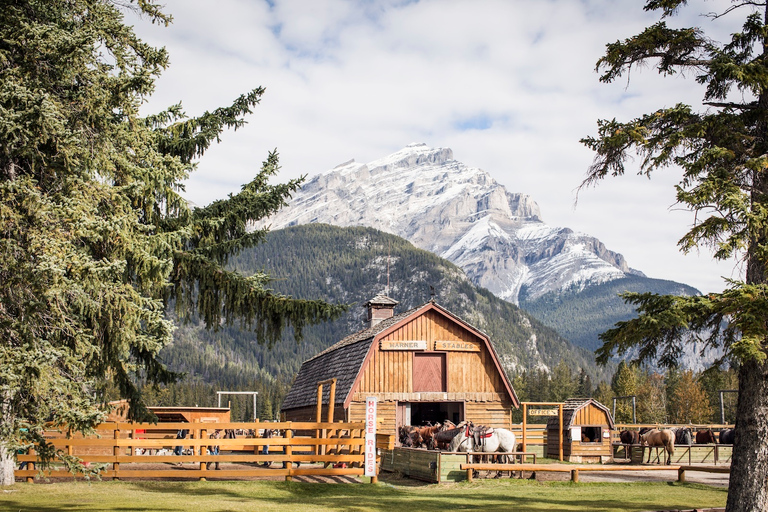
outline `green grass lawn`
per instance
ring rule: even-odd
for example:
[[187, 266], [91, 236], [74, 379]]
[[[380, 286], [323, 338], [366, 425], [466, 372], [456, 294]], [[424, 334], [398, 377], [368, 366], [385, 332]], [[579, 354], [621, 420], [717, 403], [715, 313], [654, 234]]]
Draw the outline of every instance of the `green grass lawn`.
[[369, 484], [330, 484], [272, 481], [222, 481], [194, 482], [116, 481], [37, 484], [17, 484], [0, 492], [0, 510], [18, 512], [75, 511], [177, 511], [198, 510], [208, 512], [272, 511], [394, 511], [398, 512], [471, 510], [498, 511], [640, 511], [686, 509], [724, 506], [727, 490], [694, 484], [658, 483], [598, 483], [542, 482], [506, 479], [468, 483], [433, 485], [419, 485], [408, 482]]

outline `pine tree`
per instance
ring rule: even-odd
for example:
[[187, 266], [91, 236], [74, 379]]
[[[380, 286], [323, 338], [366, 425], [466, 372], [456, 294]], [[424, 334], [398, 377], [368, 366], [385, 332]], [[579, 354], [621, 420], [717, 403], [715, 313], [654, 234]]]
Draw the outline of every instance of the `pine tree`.
[[[171, 341], [174, 326], [165, 312], [171, 302], [180, 319], [198, 316], [209, 326], [238, 322], [254, 331], [259, 343], [273, 344], [289, 329], [300, 338], [303, 326], [338, 316], [345, 309], [319, 301], [299, 300], [272, 293], [266, 273], [244, 276], [223, 268], [230, 256], [263, 240], [265, 231], [248, 232], [246, 225], [278, 210], [301, 183], [268, 184], [278, 169], [278, 155], [272, 151], [252, 181], [239, 192], [203, 208], [191, 209], [181, 195], [184, 181], [195, 168], [195, 162], [226, 128], [238, 129], [265, 92], [260, 87], [237, 98], [232, 104], [189, 119], [178, 104], [148, 118], [139, 116], [139, 106], [152, 91], [154, 80], [168, 64], [167, 53], [141, 42], [123, 20], [122, 3], [108, 0], [11, 0], [0, 9], [0, 311], [0, 484], [13, 483], [13, 455], [16, 449], [38, 443], [40, 456], [49, 461], [55, 451], [42, 437], [44, 422], [84, 433], [104, 418], [107, 383], [113, 383], [121, 396], [130, 399], [132, 418], [148, 417], [140, 396], [141, 383], [168, 383], [177, 378], [157, 359], [158, 352]], [[151, 0], [137, 0], [127, 6], [161, 25], [171, 21]], [[76, 459], [60, 454], [72, 470], [85, 470]]]
[[577, 390], [577, 383], [570, 368], [562, 359], [553, 369], [549, 387], [550, 391], [548, 400], [551, 401], [561, 402], [574, 397]]
[[705, 389], [695, 377], [692, 371], [688, 370], [681, 373], [681, 375], [673, 394], [669, 398], [671, 415], [670, 420], [674, 423], [682, 424], [693, 423], [706, 423], [711, 421], [713, 410], [707, 396]]
[[613, 400], [614, 395], [608, 383], [604, 381], [600, 381], [596, 387], [594, 391], [593, 396], [596, 400], [607, 407], [612, 408]]
[[637, 373], [635, 368], [622, 360], [619, 365], [613, 377], [611, 384], [611, 388], [615, 397], [619, 397], [616, 404], [615, 413], [615, 421], [622, 423], [630, 423], [634, 421], [631, 402], [626, 397], [636, 396], [637, 390]]
[[768, 509], [768, 447], [768, 282], [768, 66], [768, 4], [764, 2], [737, 2], [721, 12], [708, 14], [715, 22], [727, 15], [729, 19], [742, 14], [743, 29], [723, 43], [713, 40], [700, 28], [670, 28], [664, 20], [688, 5], [687, 0], [646, 0], [645, 11], [660, 11], [662, 20], [633, 37], [607, 45], [606, 54], [598, 62], [602, 82], [612, 82], [637, 67], [652, 65], [664, 76], [692, 76], [705, 87], [700, 111], [681, 103], [626, 122], [599, 120], [597, 137], [588, 137], [582, 141], [597, 153], [583, 187], [606, 177], [624, 174], [626, 160], [636, 154], [640, 155], [640, 173], [650, 176], [657, 170], [674, 165], [684, 172], [677, 188], [677, 201], [695, 213], [695, 223], [678, 243], [684, 252], [701, 246], [711, 248], [716, 259], [738, 258], [745, 263], [745, 281], [729, 281], [726, 291], [695, 297], [646, 294], [626, 294], [626, 300], [637, 307], [638, 318], [621, 323], [601, 336], [605, 344], [598, 350], [599, 361], [606, 362], [613, 354], [636, 350], [638, 360], [655, 360], [661, 365], [674, 366], [688, 340], [699, 338], [739, 365], [739, 387], [736, 428], [727, 510], [762, 511]]
[[637, 415], [639, 423], [667, 423], [667, 400], [666, 385], [664, 376], [658, 373], [643, 372], [639, 375], [638, 384], [636, 390]]

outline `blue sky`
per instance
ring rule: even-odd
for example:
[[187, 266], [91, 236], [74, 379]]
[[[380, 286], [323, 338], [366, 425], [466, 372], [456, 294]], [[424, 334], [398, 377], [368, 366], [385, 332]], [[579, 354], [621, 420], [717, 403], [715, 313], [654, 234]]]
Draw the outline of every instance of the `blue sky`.
[[[453, 149], [455, 159], [487, 171], [510, 191], [529, 194], [540, 205], [544, 222], [597, 236], [608, 248], [623, 254], [631, 266], [653, 277], [684, 282], [705, 291], [719, 291], [724, 285], [721, 277], [738, 278], [740, 269], [731, 262], [713, 264], [708, 254], [682, 256], [675, 245], [692, 221], [691, 215], [674, 206], [674, 184], [680, 175], [673, 169], [649, 180], [632, 175], [606, 181], [595, 188], [582, 191], [575, 206], [576, 192], [593, 157], [578, 139], [595, 133], [598, 118], [627, 119], [682, 101], [700, 107], [701, 90], [689, 76], [663, 79], [650, 68], [614, 84], [601, 84], [593, 67], [608, 43], [634, 35], [657, 18], [641, 10], [643, 2], [600, 0], [427, 0], [417, 1], [271, 0], [164, 0], [165, 10], [175, 18], [170, 28], [153, 26], [146, 20], [135, 20], [137, 32], [148, 42], [169, 49], [171, 64], [144, 110], [149, 113], [180, 101], [192, 116], [226, 104], [253, 87], [264, 86], [267, 92], [245, 128], [224, 135], [222, 144], [209, 150], [187, 187], [189, 198], [202, 205], [236, 191], [254, 175], [268, 151], [277, 148], [283, 165], [279, 180], [322, 172], [352, 158], [365, 163], [387, 155], [414, 141]], [[728, 0], [690, 2], [702, 8], [684, 10], [670, 24], [696, 23], [720, 36], [738, 29], [736, 16], [715, 22], [698, 15], [729, 4]]]

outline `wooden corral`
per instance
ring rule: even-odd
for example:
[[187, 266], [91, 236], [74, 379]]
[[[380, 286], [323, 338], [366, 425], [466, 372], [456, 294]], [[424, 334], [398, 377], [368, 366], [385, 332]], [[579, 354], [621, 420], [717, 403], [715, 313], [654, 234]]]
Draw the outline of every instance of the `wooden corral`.
[[[317, 383], [336, 378], [334, 420], [363, 421], [366, 397], [376, 397], [378, 401], [377, 413], [382, 432], [394, 434], [399, 426], [409, 424], [419, 425], [448, 419], [457, 423], [467, 418], [477, 424], [511, 428], [511, 408], [518, 407], [519, 402], [501, 366], [489, 337], [433, 301], [393, 317], [394, 301], [386, 297], [378, 296], [366, 305], [378, 308], [376, 313], [367, 315], [375, 324], [342, 340], [304, 363], [282, 405], [283, 419], [293, 421], [313, 421], [317, 419]], [[324, 388], [322, 416], [326, 415], [329, 393]], [[382, 319], [382, 311], [389, 307], [390, 317]]]
[[[225, 423], [229, 423], [231, 419], [231, 413], [229, 408], [209, 407], [179, 407], [149, 406], [148, 410], [156, 415], [159, 423], [182, 422]], [[127, 400], [121, 400], [108, 403], [113, 408], [107, 417], [107, 422], [127, 422], [128, 404]]]
[[[568, 399], [563, 406], [563, 457], [565, 461], [583, 463], [597, 463], [610, 461], [613, 457], [612, 438], [614, 423], [608, 408], [593, 399]], [[547, 424], [547, 453], [549, 457], [558, 458], [560, 449], [558, 440], [559, 418], [555, 417], [550, 417]]]
[[[715, 444], [703, 445], [697, 445], [676, 445], [674, 451], [670, 458], [671, 464], [730, 464], [732, 456], [732, 445], [719, 445]], [[648, 458], [648, 452], [651, 452], [651, 463], [656, 462], [656, 452], [655, 448], [643, 447], [639, 445], [630, 445], [627, 452], [627, 446], [617, 443], [614, 447], [614, 459], [628, 459], [637, 464], [644, 463]], [[662, 462], [666, 456], [660, 448], [661, 458]]]
[[[287, 480], [296, 475], [320, 475], [331, 476], [363, 474], [364, 423], [269, 423], [280, 434], [269, 438], [258, 437], [258, 423], [219, 423], [214, 427], [245, 433], [234, 438], [210, 439], [214, 425], [197, 421], [166, 424], [108, 423], [97, 426], [97, 435], [85, 437], [78, 435], [66, 436], [66, 429], [46, 431], [45, 438], [62, 455], [78, 455], [86, 465], [104, 465], [99, 470], [100, 478], [233, 478], [267, 476], [284, 476]], [[27, 462], [27, 468], [15, 470], [15, 477], [32, 482], [40, 478], [40, 461], [34, 448], [29, 453], [17, 456], [19, 462]], [[54, 460], [49, 468], [44, 470], [42, 477], [63, 478], [73, 477], [58, 460]], [[376, 434], [377, 450], [390, 450], [394, 448], [394, 436]], [[165, 436], [164, 432], [169, 429], [190, 429], [190, 436], [183, 440]], [[301, 436], [297, 432], [331, 431], [334, 435], [327, 437], [313, 435]], [[209, 446], [220, 446], [220, 454], [210, 454]], [[182, 455], [175, 455], [173, 449], [176, 445], [183, 448]]]
[[[198, 407], [167, 407], [151, 406], [147, 408], [158, 417], [158, 427], [150, 430], [138, 429], [129, 431], [131, 438], [140, 439], [174, 439], [179, 428], [169, 426], [164, 429], [162, 424], [169, 423], [230, 423], [230, 408]], [[85, 444], [72, 447], [72, 454], [77, 456], [96, 455], [110, 455], [114, 453], [112, 447], [101, 446], [92, 444]], [[124, 400], [110, 402], [112, 409], [105, 424], [127, 422], [128, 401]], [[111, 428], [107, 431], [97, 430], [97, 434], [103, 437], [113, 435], [114, 429]], [[53, 437], [63, 437], [52, 433]]]

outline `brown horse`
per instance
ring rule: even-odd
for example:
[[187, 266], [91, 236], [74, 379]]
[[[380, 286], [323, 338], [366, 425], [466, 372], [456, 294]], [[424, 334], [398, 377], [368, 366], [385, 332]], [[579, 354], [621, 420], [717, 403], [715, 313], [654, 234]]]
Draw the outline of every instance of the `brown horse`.
[[656, 462], [660, 463], [658, 448], [663, 447], [667, 454], [667, 458], [665, 464], [668, 465], [671, 463], [671, 457], [674, 453], [674, 446], [675, 436], [674, 432], [668, 429], [660, 430], [654, 429], [640, 435], [640, 442], [642, 446], [649, 446], [649, 454], [646, 463], [650, 463], [651, 453], [650, 447], [657, 447], [657, 455]]
[[700, 430], [696, 432], [695, 440], [696, 444], [716, 444], [716, 439], [714, 433], [711, 429], [706, 429], [704, 430]]
[[631, 458], [631, 451], [630, 446], [634, 444], [640, 444], [640, 435], [638, 431], [630, 430], [623, 430], [620, 434], [620, 442], [624, 445], [625, 455], [626, 460]]
[[720, 444], [733, 444], [735, 436], [735, 429], [729, 428], [723, 429], [720, 433]]

